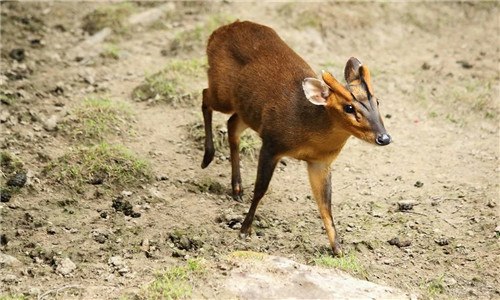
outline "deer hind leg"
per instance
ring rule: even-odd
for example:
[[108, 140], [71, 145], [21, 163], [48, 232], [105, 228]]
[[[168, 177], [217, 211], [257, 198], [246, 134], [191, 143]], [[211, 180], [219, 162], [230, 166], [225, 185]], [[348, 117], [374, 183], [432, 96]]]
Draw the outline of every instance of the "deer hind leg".
[[232, 195], [235, 200], [240, 201], [242, 200], [243, 191], [241, 183], [240, 166], [239, 146], [240, 144], [240, 136], [243, 131], [249, 127], [245, 124], [237, 114], [233, 114], [230, 118], [227, 123], [228, 131], [228, 137], [230, 148], [230, 154], [232, 173], [231, 181], [232, 189]]
[[213, 110], [208, 103], [210, 103], [209, 98], [209, 90], [204, 88], [203, 93], [203, 97], [202, 110], [204, 122], [205, 137], [204, 150], [204, 155], [202, 163], [200, 168], [206, 168], [212, 161], [214, 157], [215, 151], [213, 142], [212, 125], [212, 118]]
[[308, 162], [308, 168], [309, 178], [312, 190], [320, 212], [320, 215], [323, 221], [334, 256], [341, 256], [342, 252], [337, 233], [333, 221], [331, 207], [331, 177], [329, 163], [317, 162]]
[[257, 176], [255, 184], [254, 193], [251, 206], [247, 214], [240, 230], [240, 237], [244, 238], [250, 235], [251, 231], [251, 227], [255, 214], [258, 205], [260, 201], [266, 192], [272, 177], [274, 170], [280, 157], [272, 151], [272, 146], [264, 140], [262, 147], [260, 151], [259, 158]]

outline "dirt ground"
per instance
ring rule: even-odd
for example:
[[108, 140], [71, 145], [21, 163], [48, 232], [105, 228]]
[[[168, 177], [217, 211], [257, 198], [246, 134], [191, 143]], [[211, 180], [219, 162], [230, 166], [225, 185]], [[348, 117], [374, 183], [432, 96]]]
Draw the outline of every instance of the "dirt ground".
[[[242, 204], [230, 198], [230, 169], [227, 146], [223, 145], [211, 167], [201, 170], [202, 144], [194, 133], [202, 123], [200, 92], [207, 85], [204, 44], [211, 30], [234, 19], [255, 21], [270, 26], [318, 72], [326, 68], [341, 81], [346, 60], [353, 55], [369, 66], [384, 122], [394, 142], [386, 147], [374, 147], [352, 137], [333, 166], [333, 216], [345, 250], [357, 259], [364, 271], [355, 276], [417, 294], [422, 298], [468, 298], [489, 299], [500, 298], [499, 195], [499, 101], [500, 27], [498, 2], [458, 3], [278, 3], [273, 4], [174, 2], [155, 23], [128, 25], [124, 22], [111, 22], [112, 33], [103, 41], [88, 47], [84, 45], [89, 36], [89, 16], [97, 10], [119, 8], [122, 3], [1, 2], [1, 156], [11, 158], [10, 163], [2, 160], [1, 252], [19, 261], [2, 262], [0, 292], [7, 299], [21, 295], [27, 298], [143, 299], [155, 275], [190, 258], [204, 258], [210, 271], [194, 282], [193, 297], [217, 298], [219, 289], [212, 279], [227, 274], [224, 257], [235, 250], [249, 250], [281, 256], [312, 265], [317, 257], [328, 255], [328, 241], [311, 192], [304, 163], [287, 158], [278, 166], [269, 190], [257, 212], [256, 234], [248, 241], [238, 239], [238, 229], [250, 204], [258, 147], [251, 145], [242, 159], [243, 183], [246, 193]], [[150, 165], [152, 176], [132, 175], [138, 181], [110, 181], [100, 178], [74, 183], [68, 173], [56, 173], [67, 152], [103, 142], [72, 132], [71, 122], [78, 122], [78, 110], [88, 98], [105, 98], [127, 106], [128, 115], [102, 136], [107, 143], [125, 147]], [[163, 87], [173, 93], [166, 99], [159, 94], [140, 98], [134, 91], [160, 70], [172, 84]], [[165, 4], [157, 2], [128, 4], [123, 10], [125, 15], [133, 15]], [[215, 113], [216, 134], [223, 136], [227, 116]], [[84, 154], [67, 158], [76, 169]]]

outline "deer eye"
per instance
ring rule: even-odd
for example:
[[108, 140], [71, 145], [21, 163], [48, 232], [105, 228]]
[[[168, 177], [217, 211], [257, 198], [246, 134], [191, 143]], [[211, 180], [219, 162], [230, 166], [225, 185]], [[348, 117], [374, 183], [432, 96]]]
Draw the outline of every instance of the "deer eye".
[[344, 111], [347, 113], [354, 113], [355, 111], [353, 106], [351, 105], [345, 105], [344, 107]]

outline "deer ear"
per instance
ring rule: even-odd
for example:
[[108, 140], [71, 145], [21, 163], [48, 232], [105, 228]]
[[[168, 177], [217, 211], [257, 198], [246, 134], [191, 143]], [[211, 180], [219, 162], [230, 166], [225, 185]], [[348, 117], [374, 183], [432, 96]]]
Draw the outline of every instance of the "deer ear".
[[327, 104], [327, 99], [331, 92], [327, 85], [321, 80], [314, 78], [305, 78], [302, 82], [303, 91], [307, 99], [312, 103], [316, 105], [323, 105], [323, 106]]
[[344, 72], [345, 79], [348, 85], [355, 84], [356, 84], [355, 81], [360, 79], [360, 74], [359, 70], [362, 64], [361, 63], [357, 58], [352, 57], [347, 61]]
[[364, 66], [361, 66], [359, 70], [360, 74], [361, 77], [366, 86], [367, 89], [371, 97], [372, 96], [374, 95], [373, 88], [371, 82], [371, 78], [370, 73], [367, 67], [363, 65]]

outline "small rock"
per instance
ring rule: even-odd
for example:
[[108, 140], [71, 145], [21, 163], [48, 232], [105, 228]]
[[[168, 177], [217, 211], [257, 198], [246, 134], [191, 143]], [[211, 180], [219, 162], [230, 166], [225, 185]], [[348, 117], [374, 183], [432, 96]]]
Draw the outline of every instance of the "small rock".
[[414, 185], [415, 187], [419, 188], [423, 186], [424, 184], [424, 183], [420, 181], [416, 181]]
[[117, 272], [122, 276], [123, 276], [128, 273], [129, 273], [129, 271], [128, 267], [125, 266], [125, 267], [118, 269]]
[[0, 268], [9, 267], [21, 266], [21, 262], [16, 258], [12, 256], [6, 254], [0, 253]]
[[32, 296], [36, 296], [38, 297], [42, 292], [40, 288], [32, 287], [28, 290], [28, 295]]
[[56, 228], [52, 227], [48, 227], [50, 228], [47, 228], [47, 232], [49, 235], [53, 235], [56, 234]]
[[108, 216], [107, 212], [101, 212], [100, 215], [101, 218], [106, 219]]
[[68, 275], [73, 272], [76, 268], [76, 266], [68, 257], [65, 258], [57, 263], [56, 272], [56, 273], [60, 274], [64, 276]]
[[12, 196], [10, 192], [11, 191], [5, 190], [0, 190], [0, 202], [9, 202]]
[[385, 118], [390, 119], [392, 118], [392, 115], [391, 114], [387, 114], [386, 113]]
[[496, 225], [495, 232], [497, 235], [500, 234], [500, 225], [498, 225], [497, 227]]
[[423, 70], [429, 70], [431, 66], [426, 62], [424, 62], [421, 67]]
[[457, 280], [456, 280], [452, 277], [446, 277], [444, 278], [444, 282], [448, 287], [453, 286], [457, 284]]
[[398, 210], [401, 211], [407, 211], [412, 210], [414, 205], [415, 205], [415, 202], [411, 200], [403, 200], [398, 202]]
[[84, 81], [87, 83], [91, 85], [94, 85], [95, 81], [94, 77], [91, 75], [87, 75], [83, 77]]
[[17, 283], [19, 280], [17, 276], [12, 274], [8, 274], [3, 277], [5, 278], [2, 278], [2, 281], [6, 283], [11, 283], [9, 284]]
[[141, 213], [139, 212], [133, 212], [129, 215], [133, 218], [137, 218], [141, 217]]
[[51, 92], [55, 95], [63, 95], [64, 93], [64, 84], [62, 82], [58, 82], [57, 84], [56, 82], [56, 86]]
[[16, 48], [12, 50], [11, 50], [9, 54], [9, 57], [19, 62], [22, 62], [25, 58], [25, 50], [21, 48]]
[[447, 238], [443, 237], [440, 238], [436, 239], [435, 238], [435, 242], [440, 246], [445, 246], [449, 244], [449, 242]]
[[113, 270], [117, 272], [122, 276], [123, 276], [131, 271], [129, 269], [126, 265], [122, 257], [118, 256], [113, 256], [109, 258], [108, 263]]
[[52, 115], [51, 117], [44, 122], [43, 128], [47, 131], [53, 131], [57, 130], [58, 120], [57, 116], [56, 115]]
[[489, 200], [487, 204], [488, 207], [491, 208], [497, 207], [496, 206], [496, 202], [493, 200]]
[[465, 60], [458, 60], [460, 61], [455, 61], [459, 64], [465, 69], [469, 69], [473, 68], [473, 65], [467, 61]]
[[400, 241], [398, 237], [396, 237], [388, 241], [388, 243], [391, 245], [397, 246], [399, 248], [407, 247], [411, 245], [411, 241], [409, 240]]
[[157, 175], [156, 178], [157, 181], [165, 181], [169, 179], [169, 177], [165, 175]]
[[4, 108], [0, 113], [0, 123], [6, 123], [10, 116], [11, 116], [9, 112]]
[[148, 252], [150, 249], [150, 243], [148, 239], [146, 237], [141, 243], [141, 250], [145, 252]]
[[122, 190], [121, 195], [128, 197], [132, 195], [134, 193], [130, 191], [125, 191], [127, 190], [123, 191]]
[[190, 250], [191, 248], [191, 242], [188, 237], [184, 235], [184, 236], [181, 237], [179, 241], [178, 246], [181, 249]]
[[102, 233], [98, 233], [98, 234], [94, 236], [94, 240], [99, 243], [102, 244], [104, 244], [108, 238], [107, 237], [106, 235]]
[[26, 172], [22, 171], [21, 171], [17, 173], [12, 177], [8, 180], [7, 185], [10, 186], [17, 187], [21, 188], [22, 187], [26, 184], [27, 178]]

